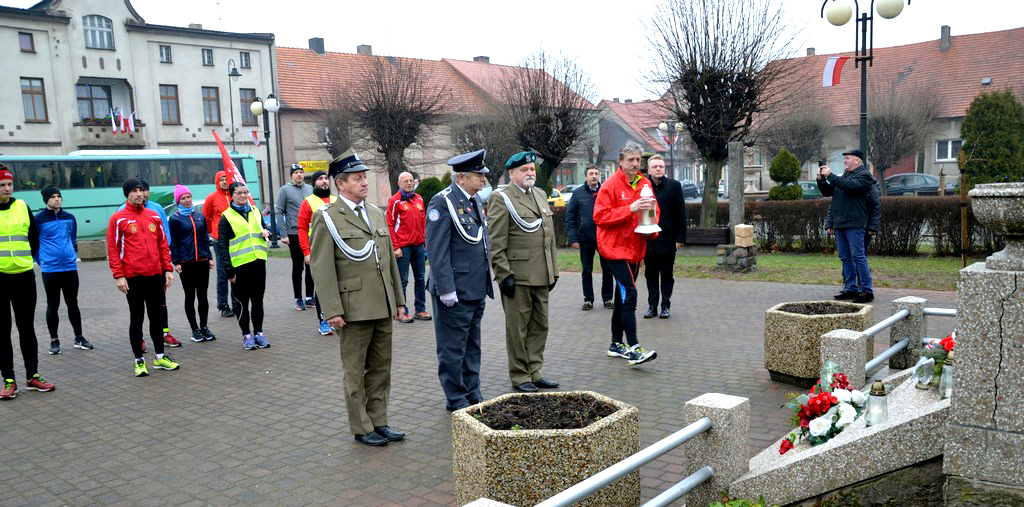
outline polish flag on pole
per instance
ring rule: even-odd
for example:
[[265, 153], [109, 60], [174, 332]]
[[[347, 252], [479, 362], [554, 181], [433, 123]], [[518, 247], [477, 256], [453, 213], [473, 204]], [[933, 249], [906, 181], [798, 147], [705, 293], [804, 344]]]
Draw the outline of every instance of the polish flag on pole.
[[842, 70], [845, 63], [849, 58], [848, 56], [839, 57], [833, 56], [828, 58], [822, 76], [822, 87], [831, 87], [839, 84]]
[[[239, 171], [237, 167], [232, 160], [225, 147], [215, 130], [211, 130], [216, 140], [222, 156], [224, 169], [227, 179], [227, 183], [229, 186], [235, 181], [245, 183], [245, 179]], [[254, 201], [250, 193], [249, 200], [254, 207], [255, 205]]]
[[132, 133], [136, 132], [135, 122], [134, 120], [135, 114], [134, 110], [129, 116], [127, 120], [128, 124], [128, 131]]
[[113, 134], [116, 135], [118, 131], [118, 125], [116, 119], [116, 115], [114, 109], [110, 108], [110, 115], [112, 124], [111, 125]]
[[257, 147], [260, 145], [260, 141], [256, 130], [251, 130], [250, 133], [251, 138], [255, 146]]
[[120, 129], [121, 133], [125, 133], [128, 132], [128, 126], [127, 119], [123, 114], [119, 114], [120, 120]]

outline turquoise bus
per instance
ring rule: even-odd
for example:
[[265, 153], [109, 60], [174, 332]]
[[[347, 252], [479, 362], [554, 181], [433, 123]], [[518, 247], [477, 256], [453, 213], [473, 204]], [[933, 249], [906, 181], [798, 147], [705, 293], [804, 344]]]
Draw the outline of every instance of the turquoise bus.
[[[173, 200], [173, 187], [179, 183], [188, 186], [193, 194], [195, 205], [201, 207], [204, 198], [215, 189], [214, 175], [223, 169], [223, 160], [220, 154], [202, 155], [172, 155], [166, 150], [97, 150], [76, 152], [66, 156], [14, 156], [0, 155], [0, 162], [9, 167], [14, 176], [14, 197], [25, 201], [34, 212], [46, 207], [39, 190], [51, 185], [58, 187], [62, 192], [64, 209], [76, 216], [79, 239], [105, 239], [109, 218], [125, 201], [122, 188], [123, 182], [130, 177], [141, 177], [150, 183], [150, 200], [162, 205], [169, 216], [177, 209]], [[244, 176], [257, 207], [262, 208], [260, 185], [256, 161], [251, 155], [235, 154], [232, 159]]]

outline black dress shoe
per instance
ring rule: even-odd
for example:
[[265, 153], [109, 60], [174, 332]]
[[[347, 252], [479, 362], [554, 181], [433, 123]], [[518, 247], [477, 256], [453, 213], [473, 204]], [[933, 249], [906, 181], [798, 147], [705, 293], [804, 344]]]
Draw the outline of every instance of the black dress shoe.
[[872, 302], [874, 298], [873, 293], [862, 293], [852, 300], [855, 303], [867, 303]]
[[234, 317], [235, 315], [230, 309], [224, 308], [220, 310], [222, 317]]
[[860, 294], [856, 292], [846, 292], [844, 291], [834, 296], [834, 300], [852, 300], [860, 296]]
[[663, 307], [660, 313], [659, 318], [664, 319], [666, 319], [670, 317], [670, 309], [667, 307]]
[[539, 388], [548, 388], [546, 389], [554, 388], [558, 388], [560, 383], [543, 378], [532, 383]]
[[402, 440], [405, 436], [405, 432], [399, 432], [392, 429], [388, 426], [376, 426], [374, 428], [376, 433], [385, 438], [389, 441], [393, 442]]
[[388, 444], [388, 439], [382, 436], [376, 432], [372, 432], [364, 435], [354, 435], [355, 440], [366, 445], [371, 446], [382, 446]]
[[526, 382], [521, 384], [514, 386], [514, 390], [522, 392], [535, 392], [539, 389], [537, 387], [534, 383]]
[[592, 310], [593, 306], [593, 302], [589, 301], [584, 301], [584, 302], [581, 309], [583, 311], [588, 311]]
[[650, 306], [646, 313], [643, 316], [644, 319], [648, 319], [653, 318], [657, 315], [657, 311], [655, 306]]

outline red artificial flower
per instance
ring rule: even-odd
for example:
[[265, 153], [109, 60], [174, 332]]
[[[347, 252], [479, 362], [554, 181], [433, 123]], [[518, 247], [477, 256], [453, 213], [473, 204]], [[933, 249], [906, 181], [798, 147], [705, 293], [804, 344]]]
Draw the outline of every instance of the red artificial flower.
[[951, 334], [943, 339], [939, 342], [947, 353], [953, 349], [955, 345], [955, 341]]
[[826, 392], [822, 392], [808, 401], [806, 407], [810, 417], [810, 419], [821, 415], [828, 411], [830, 407], [838, 402], [837, 398], [832, 393]]
[[782, 441], [779, 451], [780, 454], [784, 454], [790, 450], [794, 447], [793, 443], [787, 438]]
[[845, 374], [841, 373], [837, 373], [833, 375], [833, 382], [829, 385], [834, 389], [849, 389], [849, 385], [848, 378]]

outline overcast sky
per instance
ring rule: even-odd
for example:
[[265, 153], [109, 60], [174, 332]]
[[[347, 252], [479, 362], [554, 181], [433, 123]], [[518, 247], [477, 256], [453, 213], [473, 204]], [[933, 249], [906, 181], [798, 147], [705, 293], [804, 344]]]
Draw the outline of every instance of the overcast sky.
[[[371, 44], [374, 53], [430, 59], [452, 58], [469, 60], [478, 55], [488, 55], [492, 63], [513, 64], [538, 47], [575, 56], [597, 85], [598, 98], [651, 98], [642, 73], [647, 69], [644, 26], [658, 0], [604, 1], [526, 0], [503, 2], [481, 2], [477, 0], [344, 0], [337, 3], [323, 0], [290, 0], [282, 2], [231, 0], [217, 0], [133, 0], [132, 5], [148, 23], [181, 26], [200, 22], [205, 28], [241, 32], [274, 32], [279, 46], [307, 47], [308, 37], [323, 37], [327, 51], [354, 53], [358, 44]], [[894, 20], [875, 19], [875, 47], [891, 46], [938, 39], [941, 25], [950, 24], [953, 36], [1014, 28], [1024, 25], [1024, 3], [1020, 0], [915, 0]], [[815, 47], [818, 54], [853, 51], [854, 22], [838, 28], [819, 18], [820, 0], [785, 0], [790, 18], [801, 31], [793, 53], [803, 55], [806, 47]], [[31, 7], [37, 0], [0, 0], [0, 4], [17, 7]], [[861, 0], [864, 10], [871, 0]]]

